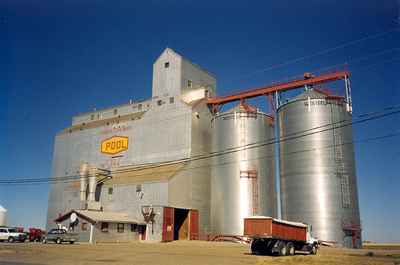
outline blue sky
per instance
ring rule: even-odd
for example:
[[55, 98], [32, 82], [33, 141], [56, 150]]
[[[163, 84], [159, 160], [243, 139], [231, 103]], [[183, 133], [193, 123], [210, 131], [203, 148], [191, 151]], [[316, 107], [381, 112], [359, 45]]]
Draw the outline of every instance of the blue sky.
[[[349, 69], [352, 73], [354, 115], [379, 110], [390, 105], [400, 104], [399, 79], [400, 51], [388, 49], [400, 48], [399, 17], [398, 0], [335, 1], [235, 1], [102, 1], [98, 0], [42, 1], [7, 0], [0, 2], [0, 145], [0, 179], [50, 177], [54, 137], [57, 132], [70, 125], [72, 116], [80, 112], [151, 97], [152, 63], [167, 45], [217, 75], [218, 93], [223, 94], [288, 78], [313, 69], [322, 68], [350, 61]], [[356, 144], [356, 154], [360, 204], [364, 239], [379, 241], [400, 241], [400, 231], [397, 223], [400, 218], [400, 205], [398, 200], [400, 150], [399, 137], [373, 142]], [[28, 186], [0, 186], [0, 204], [9, 209], [9, 220], [12, 225], [44, 226], [47, 207], [48, 184]], [[396, 115], [354, 126], [354, 139], [360, 139], [382, 135], [400, 130], [400, 116]], [[350, 46], [266, 71], [258, 71], [301, 57], [368, 36], [393, 30], [378, 37], [365, 40]], [[351, 59], [366, 58], [353, 64]]]

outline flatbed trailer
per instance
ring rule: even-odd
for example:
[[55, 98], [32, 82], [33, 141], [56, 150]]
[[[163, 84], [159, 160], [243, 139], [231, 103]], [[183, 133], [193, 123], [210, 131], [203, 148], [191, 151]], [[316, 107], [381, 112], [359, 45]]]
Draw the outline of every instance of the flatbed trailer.
[[251, 251], [253, 254], [264, 255], [278, 255], [283, 256], [290, 255], [294, 255], [296, 251], [304, 251], [314, 255], [317, 253], [318, 246], [318, 242], [311, 234], [311, 226], [303, 223], [281, 220], [265, 216], [256, 216], [252, 217], [244, 218], [244, 236], [251, 238]]

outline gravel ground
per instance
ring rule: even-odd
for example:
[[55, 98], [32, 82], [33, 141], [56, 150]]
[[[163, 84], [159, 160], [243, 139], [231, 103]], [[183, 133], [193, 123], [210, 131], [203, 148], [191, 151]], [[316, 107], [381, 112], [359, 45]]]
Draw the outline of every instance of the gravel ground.
[[[0, 265], [26, 265], [31, 264], [40, 265], [45, 264], [58, 265], [71, 264], [76, 265], [99, 264], [162, 264], [169, 265], [192, 264], [196, 265], [213, 264], [255, 264], [259, 265], [268, 264], [338, 264], [342, 265], [351, 264], [381, 264], [400, 265], [400, 250], [389, 246], [379, 249], [348, 250], [344, 249], [323, 247], [316, 256], [299, 254], [291, 257], [275, 257], [250, 255], [248, 245], [228, 243], [216, 243], [200, 241], [177, 241], [170, 243], [145, 243], [141, 242], [122, 244], [104, 244], [92, 245], [84, 244], [64, 245], [32, 243], [18, 243], [12, 244], [0, 243]], [[367, 255], [368, 251], [373, 253]]]

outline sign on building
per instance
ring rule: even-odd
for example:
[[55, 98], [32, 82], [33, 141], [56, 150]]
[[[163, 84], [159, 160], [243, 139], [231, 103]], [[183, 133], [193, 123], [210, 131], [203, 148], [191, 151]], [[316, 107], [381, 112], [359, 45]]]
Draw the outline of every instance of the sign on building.
[[113, 136], [113, 137], [106, 139], [101, 142], [101, 152], [105, 154], [109, 154], [113, 155], [128, 150], [128, 148], [129, 138], [125, 136]]

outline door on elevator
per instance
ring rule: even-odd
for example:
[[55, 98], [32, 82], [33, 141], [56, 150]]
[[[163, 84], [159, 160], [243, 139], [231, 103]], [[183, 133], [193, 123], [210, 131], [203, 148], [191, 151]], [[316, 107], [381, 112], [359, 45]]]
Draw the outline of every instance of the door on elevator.
[[162, 237], [162, 241], [165, 242], [173, 241], [174, 239], [174, 208], [170, 207], [164, 207], [163, 216], [163, 224]]
[[198, 210], [191, 209], [189, 212], [189, 239], [192, 240], [198, 240], [199, 238], [199, 215]]

